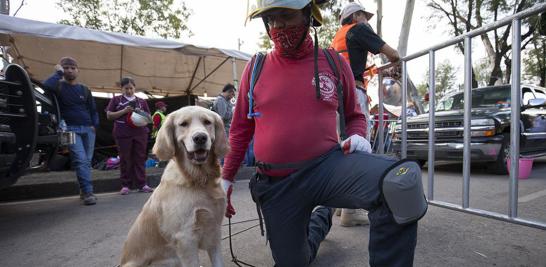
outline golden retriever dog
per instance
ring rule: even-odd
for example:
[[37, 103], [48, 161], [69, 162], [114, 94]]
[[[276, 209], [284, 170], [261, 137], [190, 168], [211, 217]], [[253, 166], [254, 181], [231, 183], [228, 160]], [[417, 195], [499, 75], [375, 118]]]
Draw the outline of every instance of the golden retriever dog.
[[166, 259], [175, 259], [177, 266], [192, 267], [199, 266], [199, 249], [206, 250], [213, 267], [223, 266], [221, 251], [221, 226], [226, 206], [225, 195], [219, 182], [221, 172], [218, 160], [226, 154], [228, 147], [222, 121], [219, 115], [207, 109], [196, 106], [187, 106], [168, 115], [159, 132], [152, 152], [161, 160], [170, 160], [164, 171], [160, 183], [148, 200], [130, 230], [122, 251], [121, 266], [126, 267], [148, 266]]

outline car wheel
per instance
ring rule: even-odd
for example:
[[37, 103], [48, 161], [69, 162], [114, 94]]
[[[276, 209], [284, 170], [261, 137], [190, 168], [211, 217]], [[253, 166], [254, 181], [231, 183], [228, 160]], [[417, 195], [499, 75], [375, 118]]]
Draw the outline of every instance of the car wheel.
[[508, 174], [507, 164], [507, 160], [510, 155], [510, 138], [509, 134], [504, 134], [503, 142], [501, 147], [500, 152], [496, 161], [488, 165], [488, 169], [491, 173], [499, 175], [504, 175]]

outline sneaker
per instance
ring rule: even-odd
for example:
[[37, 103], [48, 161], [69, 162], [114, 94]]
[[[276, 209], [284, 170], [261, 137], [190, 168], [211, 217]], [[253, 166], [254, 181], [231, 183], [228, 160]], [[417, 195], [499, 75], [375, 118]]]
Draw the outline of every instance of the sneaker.
[[367, 212], [361, 209], [342, 209], [340, 223], [340, 225], [346, 227], [350, 227], [360, 225], [368, 225], [369, 221], [367, 217]]
[[123, 195], [128, 195], [130, 191], [128, 187], [122, 187], [121, 191], [120, 189], [120, 194]]
[[84, 205], [95, 205], [97, 200], [97, 197], [92, 193], [85, 193], [84, 196], [83, 201]]
[[143, 186], [139, 191], [140, 192], [146, 193], [150, 193], [154, 191], [155, 190], [147, 185]]

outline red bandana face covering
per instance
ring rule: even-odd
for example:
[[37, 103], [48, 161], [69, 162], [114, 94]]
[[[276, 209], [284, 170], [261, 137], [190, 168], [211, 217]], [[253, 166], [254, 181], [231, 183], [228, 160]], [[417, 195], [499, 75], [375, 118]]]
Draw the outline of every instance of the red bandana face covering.
[[[304, 57], [313, 51], [313, 42], [310, 35], [307, 32], [309, 27], [305, 25], [297, 25], [293, 26], [286, 27], [282, 29], [275, 28], [271, 28], [269, 33], [274, 44], [275, 52], [280, 54], [281, 56], [294, 59], [299, 59]], [[301, 45], [297, 47], [304, 33], [306, 36]]]

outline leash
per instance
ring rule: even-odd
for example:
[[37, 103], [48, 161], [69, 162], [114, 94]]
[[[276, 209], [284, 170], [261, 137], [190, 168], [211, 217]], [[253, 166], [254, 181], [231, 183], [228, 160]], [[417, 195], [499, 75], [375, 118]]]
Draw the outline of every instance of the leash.
[[[235, 222], [231, 223], [232, 225], [244, 223], [249, 222], [260, 220], [257, 218], [255, 219], [251, 219]], [[221, 226], [228, 226], [228, 223], [224, 224]], [[236, 235], [235, 233], [234, 235]]]
[[[255, 267], [257, 266], [252, 265], [240, 260], [238, 260], [234, 253], [233, 249], [232, 240], [231, 218], [228, 218], [228, 232], [230, 251], [232, 259], [232, 262], [236, 264], [236, 265], [240, 267], [244, 266]], [[260, 225], [258, 224], [238, 232], [235, 234], [233, 235], [236, 235], [249, 230], [258, 226]], [[252, 221], [254, 220], [250, 220], [248, 221]]]

